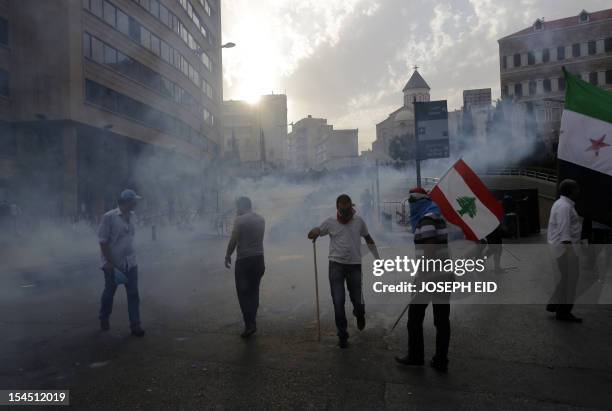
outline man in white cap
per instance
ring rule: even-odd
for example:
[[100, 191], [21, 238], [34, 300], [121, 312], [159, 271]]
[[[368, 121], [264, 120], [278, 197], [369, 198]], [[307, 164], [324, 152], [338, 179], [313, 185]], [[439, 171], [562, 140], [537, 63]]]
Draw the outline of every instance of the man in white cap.
[[138, 281], [138, 271], [133, 243], [135, 232], [134, 215], [133, 211], [141, 198], [134, 190], [127, 189], [122, 191], [118, 199], [118, 207], [104, 214], [98, 229], [98, 236], [102, 257], [105, 286], [101, 299], [101, 304], [99, 316], [101, 329], [105, 331], [110, 329], [109, 317], [112, 311], [113, 301], [118, 282], [125, 282], [127, 297], [130, 326], [132, 335], [142, 337], [145, 333], [140, 324]]

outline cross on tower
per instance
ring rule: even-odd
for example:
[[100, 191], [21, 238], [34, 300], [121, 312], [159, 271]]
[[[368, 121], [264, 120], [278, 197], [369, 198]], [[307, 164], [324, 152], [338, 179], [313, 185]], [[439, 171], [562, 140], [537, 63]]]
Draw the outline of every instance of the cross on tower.
[[414, 67], [413, 67], [415, 71], [417, 71], [419, 67], [417, 66], [419, 65], [414, 65]]

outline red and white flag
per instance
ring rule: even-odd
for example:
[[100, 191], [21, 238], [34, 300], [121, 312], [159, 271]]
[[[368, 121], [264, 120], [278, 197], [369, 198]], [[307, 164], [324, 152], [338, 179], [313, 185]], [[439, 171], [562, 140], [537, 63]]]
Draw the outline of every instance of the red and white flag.
[[476, 241], [484, 238], [498, 227], [503, 216], [503, 209], [501, 205], [475, 173], [467, 165], [461, 158], [451, 167], [430, 192], [431, 198], [440, 208], [445, 218], [448, 222], [458, 226], [462, 229], [467, 239]]

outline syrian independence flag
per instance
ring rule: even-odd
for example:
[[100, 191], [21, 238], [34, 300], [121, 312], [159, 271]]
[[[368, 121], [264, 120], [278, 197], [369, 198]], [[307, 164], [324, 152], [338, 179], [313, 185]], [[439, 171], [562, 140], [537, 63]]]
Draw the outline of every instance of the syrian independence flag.
[[460, 227], [463, 231], [466, 238], [475, 241], [482, 239], [492, 232], [498, 227], [503, 216], [503, 209], [501, 205], [475, 173], [467, 165], [461, 158], [447, 172], [440, 180], [430, 193], [430, 197], [440, 208], [447, 221]]
[[558, 181], [568, 178], [576, 180], [580, 186], [581, 194], [577, 207], [580, 214], [605, 224], [612, 225], [612, 94], [585, 81], [567, 72], [564, 68], [566, 83], [565, 103], [561, 123], [558, 150]]

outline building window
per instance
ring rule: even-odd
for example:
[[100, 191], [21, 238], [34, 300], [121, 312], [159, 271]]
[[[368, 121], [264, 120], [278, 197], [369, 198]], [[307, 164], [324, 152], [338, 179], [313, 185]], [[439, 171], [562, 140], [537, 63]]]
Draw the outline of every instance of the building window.
[[598, 83], [598, 73], [596, 72], [590, 72], [589, 75], [589, 83], [594, 84], [592, 85], [597, 85]]
[[90, 0], [90, 8], [89, 10], [96, 16], [100, 18], [104, 17], [103, 16], [102, 9], [102, 0]]
[[140, 28], [140, 42], [142, 46], [148, 49], [150, 49], [151, 45], [151, 33], [146, 29], [142, 26]]
[[103, 7], [104, 20], [109, 24], [113, 26], [113, 27], [116, 26], [116, 8], [111, 4], [106, 1], [105, 0]]
[[509, 85], [504, 85], [502, 88], [502, 97], [507, 97], [509, 93], [508, 86]]
[[565, 58], [565, 47], [563, 46], [559, 46], [557, 49], [557, 60], [564, 60]]
[[589, 55], [593, 55], [596, 54], [597, 47], [596, 46], [596, 41], [589, 41], [588, 44], [588, 53]]
[[[85, 97], [87, 102], [96, 106], [101, 107], [122, 116], [130, 118], [148, 127], [157, 129], [166, 134], [176, 136], [191, 142], [198, 140], [205, 144], [207, 144], [201, 135], [181, 120], [162, 111], [158, 110], [132, 98], [106, 87], [86, 78], [85, 83]], [[213, 122], [212, 115], [210, 121]]]
[[[130, 38], [158, 56], [162, 56], [167, 62], [185, 74], [198, 88], [201, 87], [198, 71], [195, 67], [191, 66], [187, 61], [180, 53], [158, 37], [154, 35], [148, 30], [134, 19], [123, 12], [107, 1], [97, 0], [83, 0], [83, 7], [99, 17], [119, 31], [127, 34]], [[149, 12], [157, 10], [160, 17], [162, 12], [161, 5], [154, 0], [133, 0], [141, 6], [146, 8]], [[103, 57], [96, 53], [95, 48], [92, 52], [92, 58], [96, 61], [103, 62]], [[188, 33], [185, 28], [180, 24], [183, 34], [187, 35]], [[191, 47], [195, 47], [195, 42], [189, 34], [191, 42]], [[206, 68], [212, 71], [212, 62], [210, 62]], [[169, 16], [172, 14], [166, 9], [165, 9]], [[100, 10], [95, 10], [99, 6]], [[177, 19], [177, 24], [181, 23]]]
[[5, 97], [9, 97], [10, 94], [9, 89], [9, 72], [5, 70], [1, 69], [0, 70], [0, 95]]
[[501, 60], [502, 68], [502, 69], [506, 70], [507, 68], [507, 56], [502, 56]]
[[565, 79], [564, 77], [560, 77], [559, 79], [558, 77], [558, 87], [559, 91], [564, 91], [565, 89]]
[[518, 83], [514, 85], [514, 95], [518, 97], [522, 97], [523, 93], [522, 92], [522, 84], [520, 83]]
[[159, 19], [160, 17], [160, 2], [159, 4], [158, 0], [151, 0], [149, 10], [152, 15]]
[[550, 51], [547, 47], [547, 49], [543, 49], [542, 54], [542, 62], [545, 63], [546, 63], [550, 61]]
[[0, 17], [0, 44], [3, 45], [8, 46], [8, 23], [7, 19]]
[[[107, 44], [86, 32], [83, 34], [83, 52], [85, 57], [93, 60], [100, 64], [104, 64], [133, 80], [146, 86], [175, 101], [188, 107], [200, 103], [193, 96], [171, 81], [145, 65], [123, 54], [113, 47]], [[212, 87], [210, 91], [212, 94]]]
[[105, 44], [104, 47], [104, 64], [110, 65], [113, 66], [117, 64], [117, 50]]
[[572, 45], [572, 57], [580, 57], [580, 48], [581, 48], [579, 43], [576, 43]]
[[528, 64], [529, 65], [534, 65], [535, 63], [535, 56], [533, 52], [528, 52], [527, 56]]
[[164, 5], [160, 4], [160, 12], [159, 17], [163, 24], [170, 28], [171, 29], [172, 28], [172, 24], [169, 11]]
[[95, 61], [102, 64], [104, 63], [104, 46], [102, 42], [98, 39], [94, 37], [92, 37], [91, 47], [92, 51], [91, 58]]
[[529, 95], [535, 95], [537, 90], [537, 85], [536, 81], [532, 80], [530, 81], [529, 82]]
[[91, 37], [87, 32], [83, 33], [83, 55], [86, 57], [91, 58]]
[[153, 34], [151, 34], [151, 49], [156, 55], [160, 56], [160, 39], [156, 36]]
[[166, 60], [165, 61], [170, 63], [171, 62], [170, 57], [170, 49], [167, 43], [163, 41], [162, 41], [160, 45], [160, 52], [162, 59]]
[[203, 6], [207, 15], [210, 16], [212, 15], [212, 11], [208, 0], [199, 0], [201, 5]]
[[612, 70], [607, 70], [605, 73], [605, 78], [606, 84], [612, 84]]
[[117, 10], [117, 29], [124, 34], [129, 36], [130, 30], [129, 18], [127, 14], [126, 14], [120, 10]]
[[520, 67], [521, 65], [521, 55], [517, 53], [518, 54], [514, 54], [513, 59], [513, 63], [514, 67]]
[[604, 40], [604, 51], [607, 52], [612, 52], [612, 37], [609, 37]]
[[543, 82], [543, 88], [545, 92], [550, 92], [551, 90], [551, 80], [549, 79], [544, 79]]
[[140, 43], [140, 25], [133, 18], [129, 18], [129, 37], [136, 42]]

